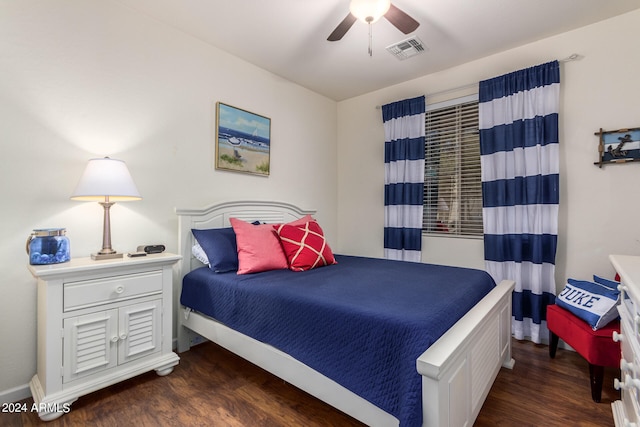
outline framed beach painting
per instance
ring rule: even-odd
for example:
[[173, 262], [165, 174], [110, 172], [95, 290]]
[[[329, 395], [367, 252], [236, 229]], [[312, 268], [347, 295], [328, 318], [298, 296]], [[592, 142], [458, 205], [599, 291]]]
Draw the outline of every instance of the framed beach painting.
[[215, 165], [216, 169], [248, 173], [265, 176], [270, 174], [270, 136], [271, 120], [266, 117], [235, 107], [217, 101], [216, 106]]

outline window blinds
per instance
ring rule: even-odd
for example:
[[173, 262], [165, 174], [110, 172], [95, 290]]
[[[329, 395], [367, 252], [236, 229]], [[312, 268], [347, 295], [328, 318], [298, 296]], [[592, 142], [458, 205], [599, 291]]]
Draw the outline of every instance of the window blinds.
[[424, 210], [423, 219], [423, 230], [428, 233], [456, 236], [483, 236], [482, 213], [482, 196], [478, 120], [478, 102], [476, 98], [470, 101], [466, 99], [458, 103], [448, 102], [446, 106], [439, 108], [435, 104], [426, 114]]

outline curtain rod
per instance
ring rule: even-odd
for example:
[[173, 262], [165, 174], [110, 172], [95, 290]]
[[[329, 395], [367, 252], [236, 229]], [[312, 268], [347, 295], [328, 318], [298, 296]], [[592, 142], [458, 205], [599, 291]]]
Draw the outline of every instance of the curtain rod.
[[574, 53], [565, 58], [558, 60], [558, 62], [562, 63], [569, 62], [582, 59], [584, 57], [576, 53]]
[[[462, 90], [469, 89], [478, 85], [480, 83], [471, 83], [469, 84], [468, 84], [452, 88], [439, 91], [431, 93], [425, 94], [425, 97], [428, 98], [444, 94], [451, 92], [461, 91]], [[375, 109], [382, 109], [381, 105], [376, 105]]]
[[[427, 98], [440, 95], [451, 92], [454, 92], [471, 88], [478, 85], [480, 83], [471, 83], [468, 84], [449, 89], [447, 89], [429, 94], [425, 94], [426, 99]], [[584, 57], [576, 53], [574, 53], [564, 58], [557, 61], [560, 63], [564, 63], [582, 59]], [[375, 109], [379, 109], [383, 108], [379, 105], [376, 105]]]

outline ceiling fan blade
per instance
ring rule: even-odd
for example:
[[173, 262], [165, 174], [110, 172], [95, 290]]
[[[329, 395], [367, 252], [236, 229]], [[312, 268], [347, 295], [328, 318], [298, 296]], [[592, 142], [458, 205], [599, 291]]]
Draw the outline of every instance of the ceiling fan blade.
[[337, 41], [341, 39], [351, 27], [357, 19], [355, 16], [349, 13], [343, 20], [334, 30], [327, 39], [329, 41]]
[[414, 31], [418, 28], [420, 24], [414, 19], [403, 11], [391, 4], [390, 8], [384, 16], [387, 20], [402, 32], [406, 34], [410, 33]]

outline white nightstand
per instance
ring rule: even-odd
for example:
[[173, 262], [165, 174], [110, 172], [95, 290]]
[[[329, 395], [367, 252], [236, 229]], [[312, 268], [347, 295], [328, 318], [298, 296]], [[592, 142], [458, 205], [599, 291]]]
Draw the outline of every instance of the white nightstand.
[[41, 419], [47, 421], [54, 419], [71, 410], [70, 406], [78, 397], [154, 369], [160, 376], [169, 374], [180, 359], [172, 350], [172, 320], [173, 266], [181, 257], [173, 254], [163, 253], [140, 257], [95, 261], [90, 258], [73, 259], [67, 263], [42, 266], [27, 266], [37, 280], [37, 373], [30, 382], [31, 391]]

